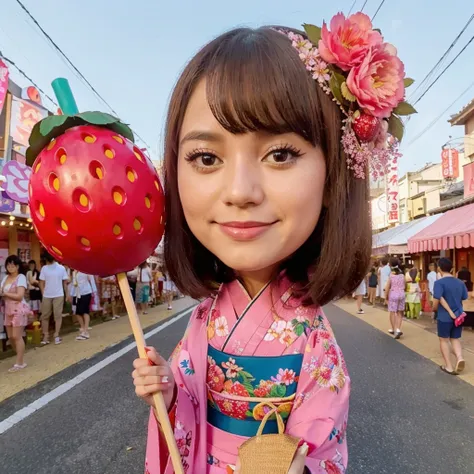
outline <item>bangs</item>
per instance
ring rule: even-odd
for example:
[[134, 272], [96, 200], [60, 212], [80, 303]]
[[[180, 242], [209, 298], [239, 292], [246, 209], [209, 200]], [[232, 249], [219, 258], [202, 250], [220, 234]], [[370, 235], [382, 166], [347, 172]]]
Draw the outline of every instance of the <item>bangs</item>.
[[286, 36], [268, 27], [256, 30], [246, 29], [235, 30], [210, 51], [208, 58], [203, 58], [205, 66], [202, 72], [206, 80], [208, 104], [217, 121], [230, 133], [237, 134], [262, 130], [273, 134], [296, 133], [312, 144], [317, 146], [322, 142], [320, 134], [323, 128], [322, 114], [320, 100], [321, 92]]

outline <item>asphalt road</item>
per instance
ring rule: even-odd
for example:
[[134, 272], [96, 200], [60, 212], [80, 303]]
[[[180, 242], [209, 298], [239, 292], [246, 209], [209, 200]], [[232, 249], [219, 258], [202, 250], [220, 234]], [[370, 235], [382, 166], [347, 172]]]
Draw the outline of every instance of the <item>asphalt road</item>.
[[[472, 474], [474, 470], [474, 388], [458, 379], [443, 373], [433, 364], [370, 326], [331, 305], [326, 311], [345, 354], [353, 384], [349, 432], [350, 458], [349, 474], [419, 473], [424, 474]], [[142, 474], [148, 410], [135, 396], [130, 378], [131, 366], [135, 353], [131, 351], [13, 427], [0, 436], [0, 473], [11, 474], [61, 474], [65, 473], [110, 474]], [[114, 347], [0, 404], [0, 420], [119, 349], [126, 343]], [[149, 343], [161, 349], [167, 357], [184, 331], [188, 316], [150, 338]]]

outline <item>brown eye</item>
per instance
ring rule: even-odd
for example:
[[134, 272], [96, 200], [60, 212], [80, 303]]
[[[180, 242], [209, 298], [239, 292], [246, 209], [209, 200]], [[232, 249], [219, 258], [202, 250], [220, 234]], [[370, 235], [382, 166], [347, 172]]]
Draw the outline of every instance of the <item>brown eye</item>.
[[217, 163], [217, 158], [215, 155], [209, 154], [203, 154], [199, 157], [197, 157], [197, 160], [200, 160], [202, 164], [202, 166], [208, 167], [215, 166]]
[[273, 159], [275, 162], [279, 163], [283, 163], [293, 158], [293, 156], [289, 150], [279, 150], [272, 153]]

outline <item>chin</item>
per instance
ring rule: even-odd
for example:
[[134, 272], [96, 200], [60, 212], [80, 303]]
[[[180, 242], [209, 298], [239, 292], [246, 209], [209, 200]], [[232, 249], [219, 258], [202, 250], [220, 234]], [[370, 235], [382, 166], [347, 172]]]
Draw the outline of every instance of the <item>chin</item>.
[[259, 245], [238, 244], [235, 248], [215, 249], [210, 249], [212, 253], [218, 257], [225, 265], [239, 273], [246, 273], [257, 272], [277, 265], [288, 256], [276, 251], [267, 245], [263, 246]]

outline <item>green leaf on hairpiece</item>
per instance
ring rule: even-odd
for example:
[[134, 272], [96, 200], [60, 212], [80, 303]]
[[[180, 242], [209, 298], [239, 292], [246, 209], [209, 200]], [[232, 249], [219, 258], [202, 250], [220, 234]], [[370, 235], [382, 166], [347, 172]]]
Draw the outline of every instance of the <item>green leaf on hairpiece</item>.
[[354, 102], [356, 101], [356, 97], [351, 93], [348, 87], [346, 82], [344, 81], [341, 85], [341, 92], [343, 97], [350, 102]]
[[405, 78], [404, 81], [404, 87], [407, 88], [409, 87], [415, 82], [414, 79], [410, 78]]
[[303, 24], [303, 27], [309, 40], [317, 47], [320, 39], [321, 39], [321, 28], [315, 25], [309, 24]]
[[393, 114], [389, 117], [388, 124], [388, 132], [393, 136], [400, 142], [401, 142], [403, 137], [404, 131], [404, 126], [400, 118]]
[[333, 73], [331, 76], [329, 83], [330, 88], [332, 93], [334, 97], [338, 102], [338, 103], [342, 105], [344, 101], [341, 91], [341, 82], [340, 84], [337, 77], [338, 73]]
[[416, 109], [410, 104], [406, 102], [402, 102], [394, 109], [394, 113], [400, 116], [405, 116], [417, 113]]

